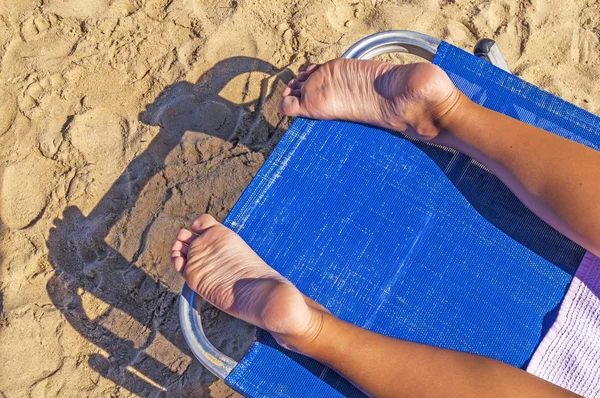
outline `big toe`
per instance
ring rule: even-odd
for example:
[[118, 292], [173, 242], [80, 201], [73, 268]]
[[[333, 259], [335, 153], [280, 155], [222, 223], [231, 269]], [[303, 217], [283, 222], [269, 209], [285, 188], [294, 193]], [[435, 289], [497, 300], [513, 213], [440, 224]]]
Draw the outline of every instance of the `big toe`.
[[201, 234], [207, 229], [216, 225], [219, 225], [219, 222], [210, 215], [208, 214], [202, 214], [194, 220], [190, 226], [191, 231], [197, 234]]
[[284, 96], [280, 102], [279, 107], [279, 112], [287, 116], [300, 116], [301, 112], [300, 99], [296, 96], [294, 96], [290, 91], [290, 95]]

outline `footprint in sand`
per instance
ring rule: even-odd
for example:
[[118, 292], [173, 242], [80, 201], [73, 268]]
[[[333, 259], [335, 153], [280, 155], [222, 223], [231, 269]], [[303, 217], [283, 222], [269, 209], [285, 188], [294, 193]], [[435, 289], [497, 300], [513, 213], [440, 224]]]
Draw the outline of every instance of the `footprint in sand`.
[[22, 229], [32, 225], [42, 216], [54, 187], [56, 167], [55, 162], [42, 156], [35, 152], [23, 160], [9, 165], [4, 171], [2, 178], [0, 201], [0, 215], [4, 223], [11, 228]]
[[84, 211], [92, 208], [96, 203], [88, 199], [101, 197], [111, 185], [125, 166], [125, 146], [124, 141], [129, 132], [128, 126], [121, 117], [105, 109], [97, 108], [88, 111], [81, 115], [75, 115], [70, 123], [66, 122], [65, 127], [70, 144], [84, 157], [85, 167], [80, 170], [70, 185], [69, 197], [72, 201], [80, 198], [77, 203]]
[[123, 158], [123, 136], [126, 132], [122, 119], [118, 116], [106, 110], [100, 108], [96, 108], [79, 115], [74, 116], [72, 121], [69, 126], [69, 135], [71, 142], [84, 156], [88, 163], [99, 164], [106, 166], [112, 163], [119, 163]]
[[489, 3], [487, 11], [484, 15], [487, 17], [487, 25], [493, 33], [498, 33], [501, 28], [507, 26], [508, 10], [508, 6], [503, 2], [493, 1]]
[[[56, 73], [45, 77], [30, 84], [26, 89], [21, 102], [21, 106], [25, 109], [33, 107], [39, 104], [47, 95], [52, 93], [57, 94], [65, 84], [65, 80], [61, 74]], [[54, 97], [55, 101], [58, 98]]]
[[590, 57], [594, 55], [598, 54], [598, 49], [600, 46], [600, 41], [597, 35], [592, 31], [579, 27], [575, 27], [573, 30], [570, 53], [572, 61], [578, 64], [586, 64], [591, 62]]
[[[25, 386], [34, 386], [59, 371], [63, 364], [63, 352], [59, 339], [62, 321], [58, 311], [44, 311], [37, 306], [29, 305], [30, 309], [23, 311], [22, 315], [7, 318], [7, 324], [11, 327], [4, 328], [0, 336], [0, 346], [4, 354], [18, 359], [18, 364], [13, 361], [0, 361], [0, 384], [4, 391], [17, 391]], [[2, 393], [1, 396], [11, 396]]]
[[54, 19], [47, 15], [38, 15], [31, 18], [26, 19], [21, 25], [21, 34], [24, 40], [26, 41], [30, 40], [39, 34], [41, 34], [46, 31], [52, 26], [53, 20]]
[[15, 97], [7, 90], [0, 88], [0, 137], [8, 131], [12, 127], [16, 117], [17, 113], [17, 105]]

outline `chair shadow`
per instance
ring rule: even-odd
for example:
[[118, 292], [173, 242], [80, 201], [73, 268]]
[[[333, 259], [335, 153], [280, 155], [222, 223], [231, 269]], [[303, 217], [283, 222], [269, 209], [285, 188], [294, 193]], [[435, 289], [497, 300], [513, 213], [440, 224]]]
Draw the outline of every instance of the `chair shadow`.
[[[98, 348], [99, 354], [91, 354], [87, 363], [100, 374], [133, 393], [145, 396], [162, 396], [168, 391], [177, 395], [208, 396], [207, 386], [216, 380], [194, 360], [183, 361], [181, 353], [193, 358], [179, 329], [177, 302], [181, 281], [173, 288], [161, 278], [148, 271], [153, 265], [139, 264], [149, 230], [142, 231], [140, 249], [128, 259], [119, 248], [106, 242], [107, 235], [118, 222], [130, 217], [133, 209], [147, 198], [141, 194], [151, 179], [165, 170], [165, 160], [171, 151], [180, 145], [185, 132], [200, 132], [220, 138], [233, 144], [244, 143], [250, 150], [268, 153], [280, 138], [287, 126], [284, 118], [274, 125], [261, 118], [266, 106], [274, 101], [281, 88], [294, 75], [287, 67], [279, 70], [266, 61], [248, 57], [232, 57], [217, 63], [195, 83], [179, 82], [167, 87], [138, 117], [143, 123], [160, 126], [159, 132], [145, 150], [130, 163], [87, 217], [76, 207], [67, 208], [51, 230], [47, 243], [50, 261], [56, 272], [46, 285], [49, 297], [73, 328]], [[221, 91], [233, 78], [251, 72], [260, 72], [269, 76], [261, 80], [261, 94], [258, 99], [238, 105], [220, 96]], [[204, 317], [216, 319], [214, 323], [237, 322], [239, 343], [235, 351], [239, 352], [253, 340], [253, 327], [224, 315], [208, 305]], [[87, 314], [84, 299], [88, 293], [106, 304], [107, 308], [95, 317]], [[238, 127], [244, 124], [265, 123], [264, 136], [248, 135]], [[164, 349], [160, 354], [169, 360], [161, 360], [147, 350], [160, 338], [167, 341], [158, 346], [178, 349]], [[168, 188], [162, 205], [171, 198], [174, 188]], [[218, 335], [218, 331], [207, 329], [207, 336]], [[178, 281], [176, 272], [169, 270], [174, 280]], [[206, 203], [196, 203], [195, 207], [205, 208]], [[233, 115], [227, 123], [223, 114]]]

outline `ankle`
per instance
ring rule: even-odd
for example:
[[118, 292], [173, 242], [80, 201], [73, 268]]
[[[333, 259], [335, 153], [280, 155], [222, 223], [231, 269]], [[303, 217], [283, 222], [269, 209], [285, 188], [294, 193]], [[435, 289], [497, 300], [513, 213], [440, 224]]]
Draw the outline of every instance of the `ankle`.
[[395, 95], [394, 108], [398, 113], [394, 117], [401, 122], [399, 128], [404, 123], [408, 125], [401, 129], [396, 129], [401, 131], [405, 129], [414, 137], [424, 141], [431, 141], [450, 123], [466, 98], [455, 86], [444, 71], [436, 65], [423, 63], [394, 67], [395, 79], [391, 79], [389, 85]]
[[452, 127], [456, 125], [457, 121], [463, 117], [463, 111], [466, 105], [470, 100], [455, 87], [452, 92], [440, 107], [438, 111], [433, 116], [432, 123], [441, 130], [448, 131], [452, 129]]
[[322, 332], [326, 314], [327, 315], [331, 315], [329, 313], [318, 308], [315, 308], [309, 305], [308, 308], [310, 316], [309, 315], [309, 320], [304, 327], [284, 334], [270, 332], [275, 338], [279, 345], [287, 349], [303, 354], [310, 353], [312, 348], [318, 340]]
[[426, 104], [428, 111], [423, 113], [420, 118], [410, 124], [416, 133], [418, 140], [436, 142], [441, 138], [442, 133], [448, 133], [450, 126], [456, 125], [456, 119], [462, 117], [461, 113], [464, 101], [468, 100], [458, 89], [454, 89], [445, 100], [433, 105]]

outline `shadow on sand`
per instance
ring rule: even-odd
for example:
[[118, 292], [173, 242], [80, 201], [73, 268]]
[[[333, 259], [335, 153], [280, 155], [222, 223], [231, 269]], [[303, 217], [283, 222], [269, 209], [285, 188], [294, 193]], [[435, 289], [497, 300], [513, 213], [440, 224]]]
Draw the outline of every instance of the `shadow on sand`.
[[[140, 260], [152, 222], [141, 232], [138, 250], [127, 258], [119, 246], [105, 242], [109, 233], [123, 218], [127, 222], [136, 206], [155, 199], [144, 196], [143, 191], [153, 177], [165, 172], [165, 160], [171, 151], [180, 145], [185, 132], [199, 132], [229, 141], [234, 149], [238, 143], [245, 144], [246, 151], [268, 153], [280, 138], [287, 125], [287, 118], [280, 118], [278, 125], [271, 125], [262, 118], [265, 104], [293, 75], [288, 69], [278, 70], [266, 61], [248, 57], [232, 57], [216, 64], [195, 83], [179, 82], [168, 87], [140, 115], [140, 120], [147, 124], [160, 126], [159, 132], [145, 150], [131, 162], [86, 218], [76, 206], [65, 209], [62, 219], [57, 219], [47, 242], [51, 262], [56, 272], [46, 286], [50, 298], [72, 327], [102, 352], [87, 358], [89, 365], [101, 374], [131, 392], [145, 396], [163, 395], [166, 391], [178, 395], [208, 395], [206, 387], [216, 380], [195, 361], [182, 361], [183, 353], [192, 358], [179, 329], [177, 302], [181, 282], [175, 272], [168, 269], [160, 275], [148, 271], [156, 268], [157, 264], [147, 264]], [[262, 74], [259, 100], [236, 105], [218, 94], [234, 78], [253, 72]], [[205, 316], [221, 326], [225, 322], [238, 322], [240, 345], [248, 347], [253, 335], [253, 328], [239, 321], [230, 320], [211, 307], [205, 309]], [[93, 317], [86, 314], [85, 296], [91, 294], [107, 306], [101, 314]], [[150, 215], [152, 220], [165, 210], [164, 205], [178, 188], [176, 181], [166, 192], [158, 212]], [[260, 123], [264, 123], [258, 134], [247, 134]], [[207, 203], [191, 203], [195, 208], [206, 209]], [[168, 264], [168, 253], [156, 261]], [[218, 334], [209, 328], [208, 336]], [[165, 283], [170, 277], [175, 281], [171, 284]], [[191, 164], [187, 167], [205, 167]], [[157, 357], [168, 358], [161, 361]]]

